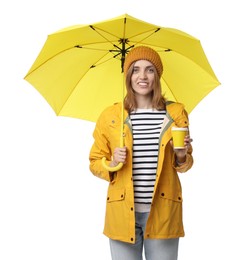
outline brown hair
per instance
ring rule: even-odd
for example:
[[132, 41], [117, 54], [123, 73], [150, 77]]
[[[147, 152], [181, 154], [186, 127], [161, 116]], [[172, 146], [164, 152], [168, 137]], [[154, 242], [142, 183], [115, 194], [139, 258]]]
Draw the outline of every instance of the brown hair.
[[[131, 84], [131, 78], [133, 71], [134, 65], [134, 61], [128, 69], [126, 75], [126, 87], [127, 93], [124, 100], [124, 107], [129, 113], [137, 108], [137, 102], [136, 104], [135, 94]], [[152, 95], [152, 108], [154, 108], [158, 110], [164, 110], [166, 101], [162, 94], [160, 78], [158, 74], [157, 70], [155, 70], [155, 75], [153, 88]]]

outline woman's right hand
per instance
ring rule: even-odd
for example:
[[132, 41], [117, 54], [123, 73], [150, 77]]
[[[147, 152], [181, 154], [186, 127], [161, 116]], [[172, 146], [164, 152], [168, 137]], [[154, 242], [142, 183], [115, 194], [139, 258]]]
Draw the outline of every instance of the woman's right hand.
[[120, 163], [125, 163], [126, 161], [126, 157], [127, 151], [126, 147], [121, 147], [123, 148], [118, 147], [114, 149], [113, 160], [111, 161], [109, 166], [111, 167], [115, 167], [116, 166]]

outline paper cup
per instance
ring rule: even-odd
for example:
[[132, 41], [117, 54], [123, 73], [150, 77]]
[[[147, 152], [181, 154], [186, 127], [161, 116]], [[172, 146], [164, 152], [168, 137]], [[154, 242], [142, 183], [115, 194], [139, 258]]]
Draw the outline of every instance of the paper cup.
[[188, 128], [172, 127], [171, 131], [172, 133], [173, 143], [174, 149], [183, 149], [184, 147], [184, 139], [188, 131]]

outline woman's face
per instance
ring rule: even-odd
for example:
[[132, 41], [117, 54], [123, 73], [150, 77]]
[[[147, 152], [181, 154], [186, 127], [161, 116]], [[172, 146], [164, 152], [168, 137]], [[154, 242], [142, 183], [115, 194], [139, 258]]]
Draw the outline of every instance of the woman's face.
[[137, 96], [151, 96], [153, 89], [155, 74], [155, 69], [154, 65], [150, 62], [146, 60], [139, 60], [134, 63], [133, 71], [131, 77], [131, 82], [132, 88]]

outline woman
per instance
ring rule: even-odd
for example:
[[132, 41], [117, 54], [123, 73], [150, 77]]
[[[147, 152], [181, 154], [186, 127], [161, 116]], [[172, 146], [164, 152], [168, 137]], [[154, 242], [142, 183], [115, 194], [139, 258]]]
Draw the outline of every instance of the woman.
[[[104, 233], [110, 240], [111, 255], [113, 260], [141, 260], [143, 249], [147, 260], [177, 260], [179, 238], [184, 236], [182, 217], [182, 195], [181, 186], [177, 172], [185, 172], [190, 169], [193, 163], [191, 142], [192, 140], [188, 134], [185, 138], [185, 149], [174, 149], [171, 140], [171, 126], [188, 127], [188, 116], [181, 103], [166, 102], [161, 92], [160, 78], [163, 72], [163, 67], [160, 57], [156, 51], [148, 47], [140, 46], [131, 50], [127, 56], [124, 65], [124, 72], [126, 79], [127, 94], [124, 101], [125, 112], [124, 117], [124, 147], [119, 147], [120, 130], [122, 105], [118, 103], [111, 106], [104, 110], [98, 120], [93, 134], [94, 138], [94, 143], [90, 152], [90, 169], [93, 174], [109, 182], [106, 210]], [[118, 172], [110, 172], [102, 166], [101, 160], [105, 156], [109, 165], [113, 167], [120, 163], [125, 164]]]

